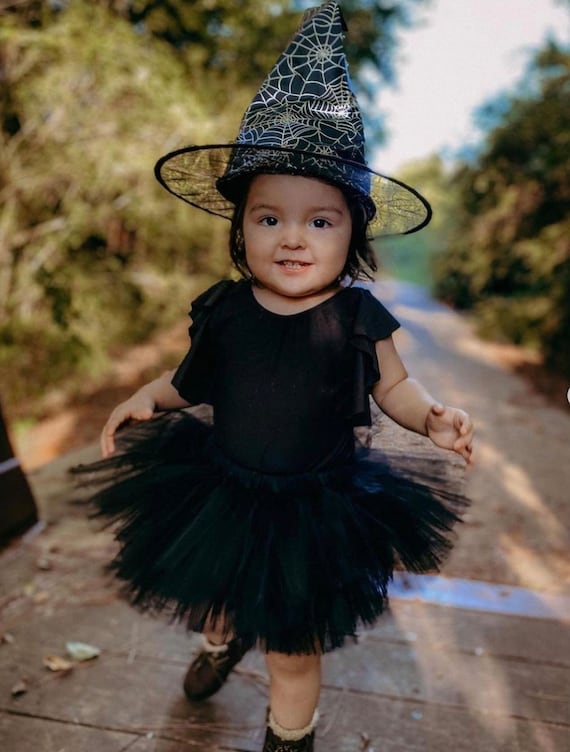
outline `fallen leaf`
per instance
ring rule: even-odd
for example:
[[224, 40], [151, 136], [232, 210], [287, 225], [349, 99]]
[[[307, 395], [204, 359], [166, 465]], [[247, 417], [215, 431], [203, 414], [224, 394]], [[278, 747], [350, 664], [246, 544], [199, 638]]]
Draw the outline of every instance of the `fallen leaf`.
[[28, 686], [25, 680], [21, 680], [14, 685], [11, 690], [11, 695], [14, 697], [20, 696], [24, 694], [28, 691]]
[[36, 564], [37, 568], [41, 570], [46, 571], [52, 569], [52, 564], [50, 560], [46, 557], [41, 557], [37, 559]]
[[69, 655], [75, 660], [80, 662], [93, 659], [99, 656], [101, 652], [101, 650], [95, 646], [80, 642], [71, 641], [66, 643], [66, 649]]
[[56, 655], [52, 655], [44, 657], [43, 661], [43, 665], [50, 670], [56, 672], [70, 672], [73, 668], [73, 663], [66, 659]]
[[14, 643], [15, 639], [13, 635], [9, 632], [5, 632], [5, 633], [0, 634], [0, 644], [10, 644]]

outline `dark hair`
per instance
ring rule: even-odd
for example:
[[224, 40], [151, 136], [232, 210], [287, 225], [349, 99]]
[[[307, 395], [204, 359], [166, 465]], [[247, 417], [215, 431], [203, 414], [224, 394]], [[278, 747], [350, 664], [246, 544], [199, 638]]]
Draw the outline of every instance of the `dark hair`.
[[[349, 192], [342, 186], [334, 185], [342, 191], [345, 198], [350, 212], [352, 223], [352, 233], [346, 262], [341, 274], [341, 278], [349, 278], [351, 284], [359, 279], [373, 280], [372, 273], [378, 269], [373, 247], [367, 234], [368, 218], [366, 210], [356, 193]], [[252, 274], [247, 264], [245, 244], [243, 233], [243, 219], [250, 180], [242, 186], [241, 199], [236, 205], [231, 223], [229, 242], [230, 256], [235, 267], [242, 276], [247, 279], [252, 279]]]

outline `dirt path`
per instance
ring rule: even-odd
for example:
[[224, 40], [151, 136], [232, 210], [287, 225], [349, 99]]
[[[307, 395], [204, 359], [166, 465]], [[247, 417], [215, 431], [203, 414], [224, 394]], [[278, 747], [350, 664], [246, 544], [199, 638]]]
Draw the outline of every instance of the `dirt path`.
[[[476, 422], [478, 434], [477, 465], [469, 474], [468, 489], [473, 505], [460, 532], [460, 539], [444, 571], [445, 575], [522, 586], [545, 592], [570, 594], [570, 407], [561, 396], [557, 407], [538, 393], [529, 381], [516, 374], [514, 366], [520, 361], [520, 351], [512, 347], [501, 347], [479, 341], [463, 318], [427, 298], [422, 290], [402, 283], [379, 283], [378, 294], [403, 325], [396, 341], [409, 369], [438, 399], [470, 410]], [[186, 322], [182, 321], [166, 336], [129, 352], [129, 356], [119, 364], [109, 383], [81, 403], [36, 426], [17, 441], [17, 452], [28, 471], [47, 519], [56, 517], [68, 486], [64, 471], [71, 463], [97, 457], [96, 438], [111, 407], [130, 393], [135, 386], [176, 361], [186, 344]], [[387, 427], [409, 441], [408, 434], [382, 420], [378, 439]]]

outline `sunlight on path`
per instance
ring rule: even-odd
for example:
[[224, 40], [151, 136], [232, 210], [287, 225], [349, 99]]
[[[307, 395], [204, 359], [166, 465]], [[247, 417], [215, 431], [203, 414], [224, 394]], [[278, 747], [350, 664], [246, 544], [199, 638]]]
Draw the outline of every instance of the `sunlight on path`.
[[435, 397], [468, 410], [472, 414], [477, 430], [476, 465], [468, 474], [468, 489], [473, 505], [460, 532], [460, 540], [444, 571], [446, 575], [494, 581], [557, 593], [570, 593], [570, 506], [567, 502], [570, 485], [570, 464], [567, 459], [570, 442], [570, 412], [553, 406], [497, 357], [497, 346], [477, 339], [466, 320], [429, 298], [423, 289], [403, 283], [383, 282], [376, 286], [377, 294], [402, 323], [403, 331], [397, 334], [397, 343], [410, 374], [422, 381]]

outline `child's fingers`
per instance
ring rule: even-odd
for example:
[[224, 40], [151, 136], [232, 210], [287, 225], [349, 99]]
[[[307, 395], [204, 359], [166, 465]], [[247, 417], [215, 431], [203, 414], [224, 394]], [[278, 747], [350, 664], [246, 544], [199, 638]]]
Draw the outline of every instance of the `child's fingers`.
[[110, 419], [104, 427], [101, 436], [101, 451], [104, 459], [113, 453], [115, 449], [114, 436], [117, 426]]
[[461, 410], [457, 410], [454, 419], [454, 424], [458, 435], [453, 448], [458, 453], [465, 459], [468, 464], [472, 459], [472, 452], [474, 427], [470, 415]]
[[103, 457], [106, 458], [115, 451], [115, 446], [114, 437], [116, 432], [120, 425], [128, 419], [128, 415], [126, 415], [121, 411], [114, 410], [111, 414], [103, 429], [101, 436], [101, 448]]
[[471, 430], [467, 435], [462, 436], [454, 442], [454, 446], [453, 447], [454, 451], [461, 455], [469, 465], [473, 460], [473, 434]]
[[151, 418], [153, 414], [153, 410], [148, 407], [143, 407], [145, 408], [113, 411], [103, 430], [101, 437], [101, 449], [103, 457], [105, 458], [112, 454], [115, 450], [115, 444], [114, 437], [119, 427], [130, 419], [139, 420], [147, 420]]
[[454, 445], [458, 449], [466, 447], [472, 443], [474, 430], [470, 419], [466, 419], [459, 427], [457, 431], [458, 435]]
[[102, 432], [100, 439], [100, 450], [102, 458], [105, 459], [107, 458], [109, 454], [109, 450], [108, 443], [105, 437]]
[[465, 451], [472, 445], [472, 437], [463, 436], [454, 441], [453, 449], [457, 452], [463, 453]]
[[462, 410], [456, 409], [454, 416], [454, 425], [458, 432], [462, 435], [466, 435], [469, 431], [472, 426], [471, 418], [467, 413]]
[[113, 453], [115, 449], [114, 442], [112, 437], [104, 436], [102, 435], [100, 443], [101, 447], [101, 454], [104, 460], [108, 457]]

